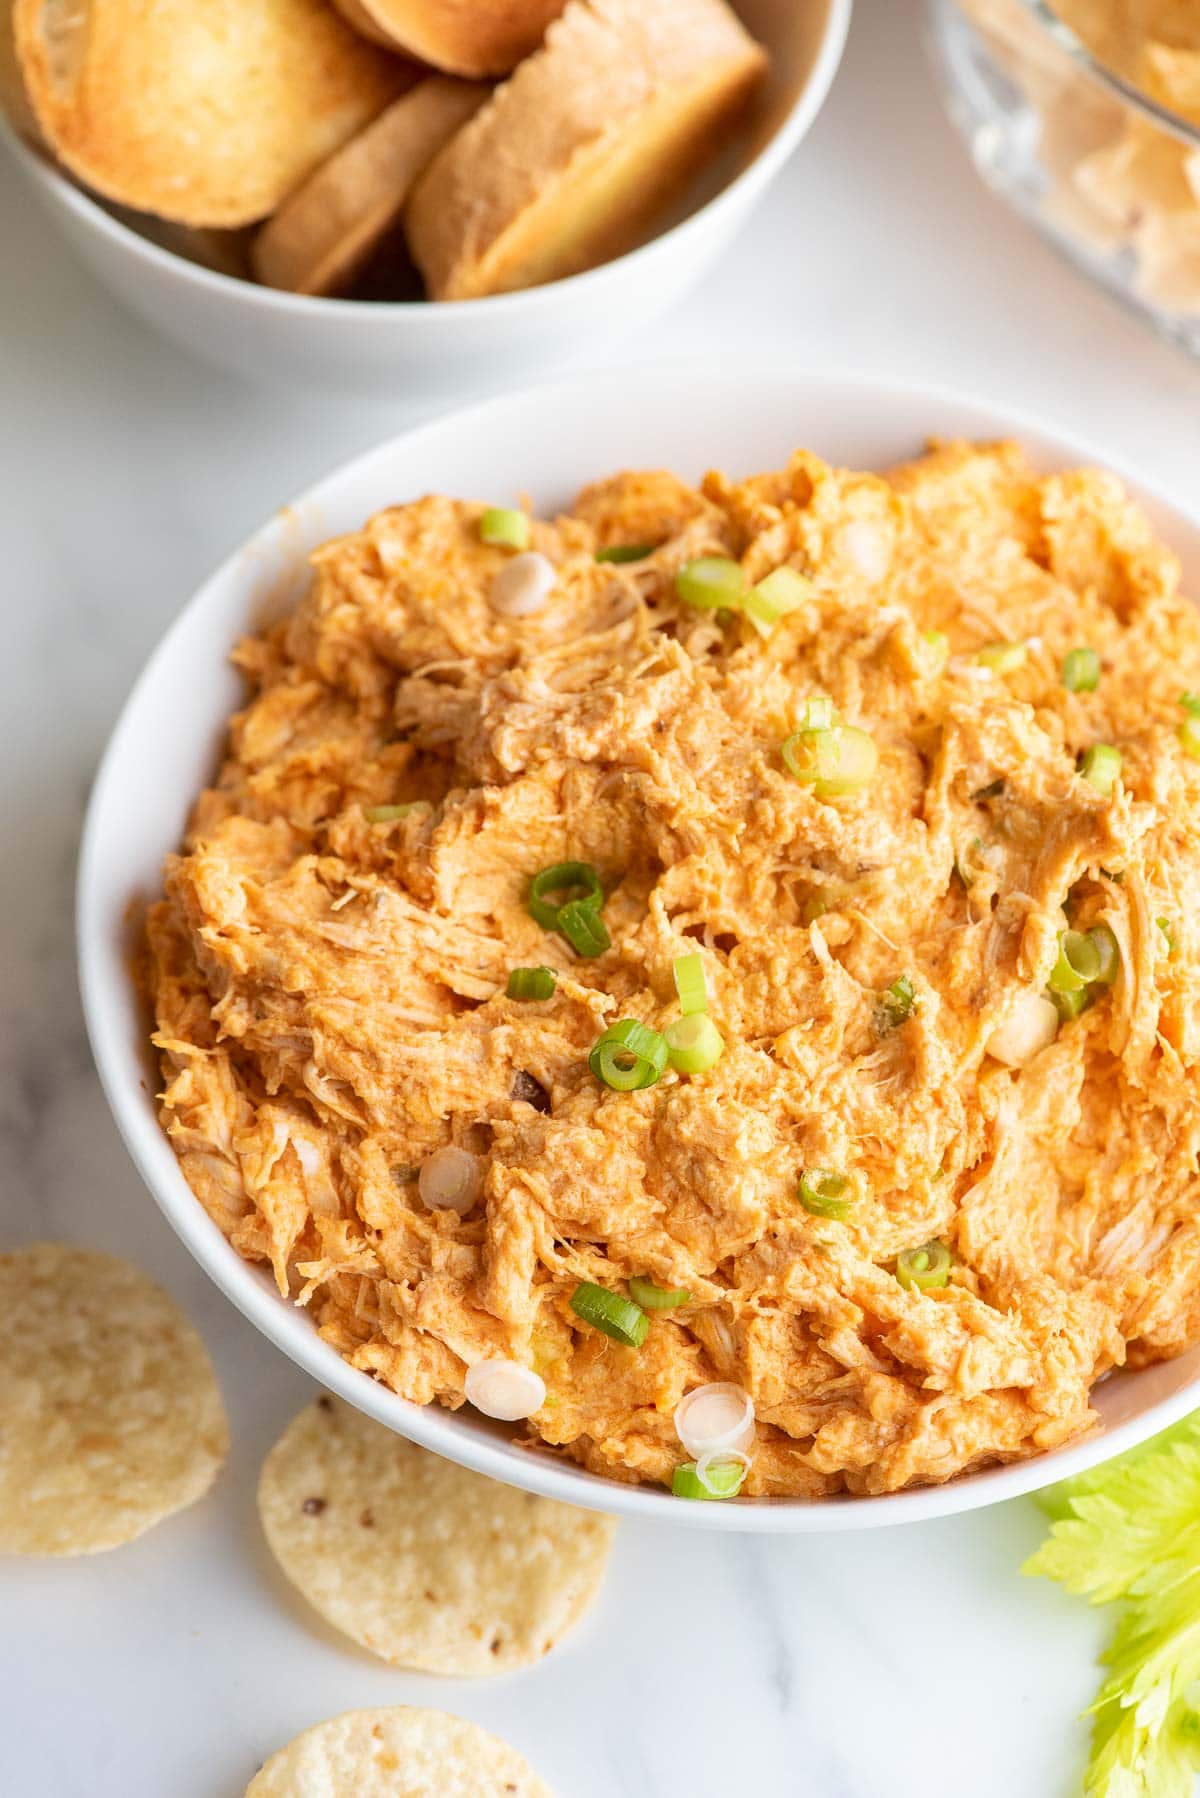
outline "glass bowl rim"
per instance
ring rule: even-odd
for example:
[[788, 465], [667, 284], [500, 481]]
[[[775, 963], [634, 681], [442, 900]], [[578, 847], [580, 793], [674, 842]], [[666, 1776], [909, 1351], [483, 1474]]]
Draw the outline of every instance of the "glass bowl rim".
[[[1200, 126], [1153, 99], [1139, 87], [1104, 64], [1087, 46], [1079, 36], [1059, 15], [1049, 0], [1014, 0], [1021, 11], [1047, 34], [1065, 55], [1089, 77], [1110, 91], [1123, 102], [1149, 118], [1155, 124], [1192, 147], [1200, 148]], [[966, 0], [957, 0], [970, 19], [970, 11]]]

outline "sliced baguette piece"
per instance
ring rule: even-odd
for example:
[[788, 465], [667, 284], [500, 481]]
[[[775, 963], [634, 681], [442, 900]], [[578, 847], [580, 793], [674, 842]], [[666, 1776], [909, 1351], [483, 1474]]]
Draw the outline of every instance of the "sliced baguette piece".
[[406, 215], [410, 247], [434, 300], [457, 300], [531, 287], [597, 266], [634, 246], [683, 189], [691, 175], [718, 150], [765, 69], [765, 55], [722, 0], [571, 0], [545, 41], [433, 161], [414, 189]]
[[232, 228], [268, 215], [294, 186], [381, 111], [413, 77], [408, 65], [361, 40], [324, 0], [42, 0], [15, 0], [15, 36], [24, 83], [43, 134], [58, 157], [78, 178], [111, 200], [188, 225]]
[[566, 0], [335, 0], [346, 19], [366, 37], [406, 53], [443, 71], [473, 78], [505, 75], [540, 44], [549, 23], [562, 12]]
[[491, 92], [487, 85], [436, 76], [420, 81], [310, 176], [260, 229], [251, 255], [255, 274], [266, 285], [302, 294], [327, 295], [345, 291], [399, 218], [413, 183], [441, 147], [478, 109]]
[[16, 50], [13, 17], [13, 0], [0, 0], [0, 109], [14, 130], [23, 138], [36, 145], [41, 143], [41, 137], [26, 92]]

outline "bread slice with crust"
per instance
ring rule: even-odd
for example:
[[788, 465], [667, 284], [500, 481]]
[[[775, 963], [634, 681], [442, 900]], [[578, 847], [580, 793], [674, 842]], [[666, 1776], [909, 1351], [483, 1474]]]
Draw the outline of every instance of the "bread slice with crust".
[[23, 80], [41, 130], [60, 160], [83, 181], [111, 200], [193, 226], [238, 226], [265, 217], [310, 171], [373, 118], [412, 77], [404, 63], [362, 40], [324, 0], [15, 0], [14, 27]]
[[413, 191], [406, 216], [410, 247], [434, 300], [464, 299], [539, 285], [592, 267], [632, 248], [681, 191], [692, 174], [718, 150], [765, 69], [765, 55], [722, 0], [572, 0], [544, 42], [433, 161]]
[[14, 130], [29, 142], [36, 144], [40, 143], [40, 134], [27, 97], [16, 50], [13, 20], [13, 0], [0, 0], [0, 108]]
[[377, 42], [397, 48], [441, 70], [469, 77], [505, 75], [540, 44], [549, 23], [562, 12], [566, 0], [335, 0], [344, 16], [355, 28]]
[[420, 81], [311, 175], [260, 229], [251, 255], [255, 274], [267, 285], [303, 294], [343, 293], [399, 218], [411, 187], [436, 152], [478, 109], [491, 92], [487, 85], [436, 76]]

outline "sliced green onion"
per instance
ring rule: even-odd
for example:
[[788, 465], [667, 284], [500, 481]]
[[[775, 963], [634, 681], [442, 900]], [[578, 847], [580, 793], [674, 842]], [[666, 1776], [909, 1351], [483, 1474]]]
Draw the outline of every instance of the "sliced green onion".
[[676, 1466], [672, 1476], [672, 1494], [679, 1498], [705, 1500], [726, 1500], [737, 1496], [744, 1481], [746, 1470], [739, 1461], [731, 1460], [727, 1463], [714, 1465], [710, 1464], [706, 1471], [707, 1486], [699, 1477], [695, 1462]]
[[1048, 984], [1051, 992], [1079, 992], [1100, 978], [1102, 963], [1101, 952], [1091, 936], [1072, 930], [1059, 932], [1057, 960], [1049, 975]]
[[527, 910], [543, 928], [559, 931], [582, 957], [595, 958], [610, 947], [611, 939], [600, 915], [604, 894], [598, 873], [589, 863], [565, 862], [542, 871], [532, 880], [527, 901]]
[[599, 912], [590, 902], [575, 899], [560, 907], [557, 916], [557, 928], [582, 958], [595, 958], [604, 953], [611, 945], [611, 938]]
[[1168, 956], [1172, 956], [1175, 952], [1176, 944], [1174, 933], [1167, 917], [1160, 915], [1155, 921], [1166, 942]]
[[1100, 923], [1088, 932], [1088, 937], [1099, 959], [1099, 970], [1094, 977], [1095, 984], [1110, 986], [1115, 983], [1121, 968], [1121, 955], [1117, 938], [1109, 926]]
[[830, 909], [830, 902], [821, 892], [814, 892], [805, 899], [801, 907], [801, 920], [804, 925], [810, 925], [826, 914]]
[[1193, 758], [1200, 759], [1200, 716], [1189, 711], [1188, 715], [1178, 727], [1178, 738], [1186, 753]]
[[781, 617], [793, 612], [806, 602], [811, 592], [811, 582], [797, 571], [786, 565], [774, 570], [742, 595], [740, 602], [741, 608], [762, 636], [769, 635]]
[[371, 806], [364, 806], [361, 811], [365, 821], [372, 824], [381, 823], [390, 823], [402, 819], [417, 810], [427, 808], [429, 802], [421, 801], [413, 801], [400, 804]]
[[870, 784], [878, 765], [878, 753], [873, 739], [860, 728], [838, 724], [830, 728], [800, 729], [787, 738], [781, 747], [782, 758], [787, 769], [799, 782], [811, 786], [817, 798], [828, 798], [853, 793]]
[[[1089, 747], [1081, 759], [1079, 771], [1083, 778], [1105, 797], [1111, 795], [1116, 780], [1121, 771], [1123, 758], [1120, 751], [1111, 745], [1100, 743]], [[1195, 753], [1200, 754], [1200, 739]]]
[[670, 1065], [678, 1072], [692, 1075], [702, 1073], [716, 1064], [724, 1053], [724, 1042], [716, 1026], [706, 1013], [698, 1012], [680, 1018], [668, 1026], [665, 1035]]
[[828, 730], [840, 721], [830, 696], [819, 694], [809, 698], [802, 707], [798, 721], [797, 729], [801, 731], [812, 730]]
[[1179, 703], [1186, 711], [1195, 716], [1200, 716], [1200, 694], [1190, 690], [1181, 693]]
[[513, 1000], [543, 1001], [552, 997], [556, 989], [557, 975], [553, 970], [543, 966], [532, 968], [515, 968], [509, 972], [505, 995]]
[[530, 534], [528, 518], [521, 510], [507, 508], [489, 508], [482, 513], [479, 525], [480, 540], [488, 545], [504, 546], [524, 551], [528, 546]]
[[881, 996], [875, 1010], [875, 1025], [878, 1034], [885, 1035], [903, 1025], [912, 1014], [915, 1006], [915, 993], [910, 976], [903, 975], [890, 985]]
[[939, 1240], [934, 1240], [918, 1248], [904, 1251], [896, 1259], [896, 1278], [906, 1290], [926, 1290], [943, 1287], [948, 1284], [952, 1262], [951, 1252], [946, 1244]]
[[673, 960], [673, 976], [681, 1012], [685, 1016], [706, 1012], [708, 999], [703, 960], [699, 953], [690, 953]]
[[946, 633], [940, 630], [930, 630], [922, 633], [921, 641], [927, 646], [929, 653], [930, 672], [936, 676], [943, 672], [948, 662], [950, 651], [949, 639]]
[[1091, 647], [1078, 647], [1067, 652], [1062, 662], [1061, 679], [1063, 687], [1070, 692], [1095, 691], [1098, 687], [1101, 675], [1101, 664], [1099, 654]]
[[842, 1222], [849, 1214], [852, 1204], [851, 1183], [845, 1175], [826, 1169], [816, 1169], [803, 1172], [799, 1181], [798, 1194], [802, 1206], [809, 1214]]
[[558, 913], [562, 905], [570, 901], [582, 901], [598, 911], [603, 903], [603, 890], [599, 875], [593, 865], [580, 862], [563, 862], [541, 871], [532, 881], [526, 907], [537, 922], [552, 930], [558, 928]]
[[651, 1086], [658, 1080], [667, 1066], [669, 1045], [661, 1033], [633, 1019], [625, 1019], [609, 1027], [596, 1042], [589, 1055], [590, 1071], [613, 1091], [628, 1092]]
[[986, 645], [976, 652], [975, 659], [978, 665], [988, 668], [994, 672], [1002, 675], [1014, 671], [1022, 666], [1027, 659], [1028, 647], [1025, 642], [999, 642]]
[[1087, 987], [1074, 990], [1060, 990], [1047, 987], [1047, 995], [1053, 1004], [1062, 1022], [1071, 1022], [1078, 1018], [1091, 1002], [1093, 997], [1092, 989]]
[[631, 1300], [593, 1283], [583, 1282], [576, 1287], [569, 1301], [570, 1308], [581, 1319], [627, 1347], [639, 1348], [644, 1341], [649, 1327], [649, 1321], [642, 1309]]
[[746, 589], [745, 578], [740, 563], [724, 557], [703, 557], [686, 562], [676, 575], [675, 588], [678, 597], [690, 606], [702, 609], [738, 608]]
[[645, 559], [653, 553], [656, 546], [651, 544], [618, 544], [605, 547], [596, 552], [594, 560], [598, 563], [627, 564]]
[[628, 1281], [629, 1292], [636, 1304], [645, 1310], [671, 1309], [691, 1302], [691, 1292], [685, 1288], [667, 1289], [659, 1287], [647, 1276], [631, 1276]]

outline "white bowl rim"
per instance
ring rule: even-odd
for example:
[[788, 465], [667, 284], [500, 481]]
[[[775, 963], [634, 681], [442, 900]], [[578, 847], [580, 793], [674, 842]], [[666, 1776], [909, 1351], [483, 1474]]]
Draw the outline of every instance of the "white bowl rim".
[[827, 98], [844, 53], [854, 0], [829, 0], [826, 27], [805, 82], [776, 131], [749, 163], [713, 197], [666, 230], [631, 251], [579, 274], [528, 289], [460, 301], [361, 301], [347, 298], [294, 294], [208, 268], [156, 243], [108, 211], [107, 206], [23, 138], [0, 112], [0, 130], [32, 178], [79, 220], [125, 252], [217, 296], [235, 297], [251, 306], [299, 318], [339, 320], [351, 329], [350, 320], [404, 319], [410, 329], [414, 317], [447, 316], [475, 320], [483, 316], [496, 319], [520, 310], [531, 314], [572, 299], [614, 278], [614, 271], [639, 268], [711, 226], [770, 182], [814, 123]]
[[[534, 1451], [514, 1461], [507, 1441], [453, 1429], [458, 1415], [437, 1405], [415, 1406], [346, 1362], [240, 1258], [183, 1182], [169, 1192], [159, 1184], [147, 1145], [163, 1141], [157, 1120], [147, 1117], [143, 1095], [112, 1074], [106, 1049], [121, 1033], [102, 999], [102, 969], [109, 955], [90, 902], [102, 823], [125, 735], [143, 693], [169, 658], [174, 637], [208, 597], [277, 527], [280, 517], [319, 505], [324, 491], [428, 434], [454, 428], [470, 437], [510, 404], [540, 395], [560, 406], [586, 400], [589, 387], [611, 387], [613, 370], [599, 369], [530, 382], [505, 394], [430, 417], [336, 466], [272, 516], [213, 571], [176, 614], [144, 663], [116, 718], [89, 795], [78, 860], [75, 921], [79, 980], [88, 1037], [103, 1091], [130, 1156], [163, 1214], [202, 1268], [249, 1321], [319, 1384], [409, 1439], [478, 1473], [576, 1506], [688, 1527], [738, 1533], [810, 1534], [914, 1523], [981, 1508], [1037, 1491], [1090, 1469], [1146, 1441], [1200, 1406], [1200, 1374], [1129, 1419], [1066, 1446], [1015, 1463], [988, 1466], [945, 1483], [874, 1496], [818, 1499], [755, 1499], [722, 1504], [682, 1503], [663, 1489], [591, 1475], [570, 1461]], [[828, 368], [814, 371], [761, 358], [737, 361], [737, 379], [844, 391], [990, 415], [994, 435], [1049, 443], [1064, 466], [1098, 466], [1108, 470], [1200, 537], [1200, 514], [1165, 493], [1122, 459], [1043, 418], [947, 387]], [[706, 361], [683, 359], [623, 369], [630, 392], [644, 398], [647, 384], [660, 377], [695, 383], [712, 372]]]

